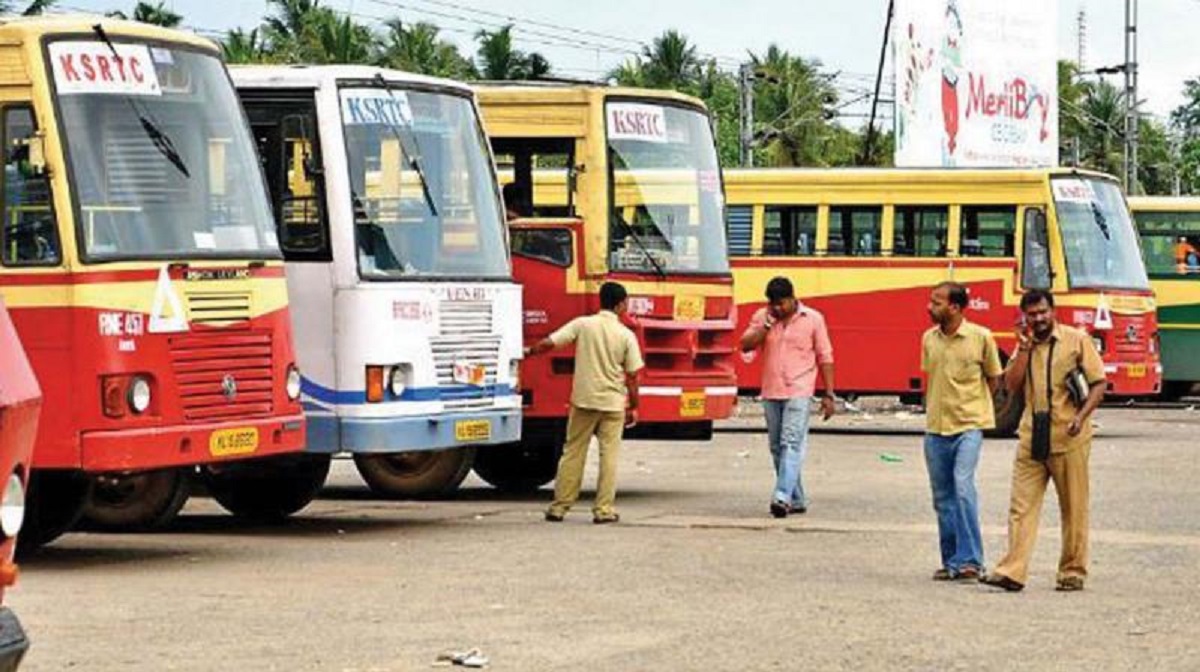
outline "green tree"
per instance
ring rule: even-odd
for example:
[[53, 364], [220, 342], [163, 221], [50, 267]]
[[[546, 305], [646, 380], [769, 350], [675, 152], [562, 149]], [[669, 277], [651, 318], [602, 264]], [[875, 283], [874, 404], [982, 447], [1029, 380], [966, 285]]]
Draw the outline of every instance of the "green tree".
[[107, 16], [123, 19], [130, 19], [140, 22], [170, 28], [178, 27], [183, 21], [183, 16], [165, 7], [165, 2], [161, 1], [156, 4], [142, 1], [136, 4], [131, 16], [121, 11], [108, 12]]
[[225, 39], [220, 44], [225, 58], [228, 63], [259, 63], [269, 60], [264, 44], [260, 39], [259, 29], [253, 29], [247, 32], [240, 28], [236, 28], [227, 32]]
[[440, 39], [438, 26], [426, 21], [407, 25], [397, 18], [386, 22], [388, 30], [381, 40], [379, 62], [381, 66], [422, 74], [457, 79], [472, 79], [475, 75], [473, 65], [462, 55], [454, 44]]
[[551, 74], [551, 66], [545, 57], [535, 52], [527, 54], [515, 48], [512, 35], [513, 25], [509, 24], [494, 31], [481, 30], [476, 33], [478, 48], [476, 54], [477, 69], [480, 77], [487, 80], [508, 80], [537, 79]]
[[699, 83], [702, 72], [702, 63], [698, 55], [696, 46], [690, 43], [687, 37], [675, 30], [668, 30], [654, 39], [651, 44], [643, 47], [640, 59], [645, 79], [645, 85], [654, 88], [666, 88], [680, 90], [688, 90], [693, 88]]
[[854, 163], [854, 151], [850, 146], [852, 132], [833, 123], [838, 95], [829, 78], [821, 74], [819, 61], [790, 54], [772, 43], [762, 55], [751, 54], [751, 65], [760, 76], [755, 89], [755, 136], [759, 139], [761, 164], [769, 166], [845, 165]]
[[1184, 81], [1184, 102], [1170, 114], [1170, 120], [1173, 131], [1178, 134], [1180, 141], [1179, 155], [1177, 160], [1182, 189], [1185, 193], [1194, 194], [1200, 193], [1200, 77]]
[[[23, 16], [30, 16], [41, 15], [48, 9], [52, 8], [57, 2], [57, 0], [33, 0], [19, 13]], [[0, 0], [0, 14], [7, 14], [14, 13], [13, 3], [6, 0]]]
[[377, 44], [375, 36], [369, 27], [356, 22], [349, 16], [338, 17], [332, 10], [322, 8], [313, 14], [306, 29], [302, 52], [308, 61], [318, 63], [365, 64], [374, 61], [374, 52]]
[[1174, 154], [1167, 126], [1155, 119], [1143, 117], [1139, 121], [1139, 132], [1138, 180], [1141, 193], [1148, 194], [1172, 194], [1175, 176], [1179, 168], [1177, 158]]

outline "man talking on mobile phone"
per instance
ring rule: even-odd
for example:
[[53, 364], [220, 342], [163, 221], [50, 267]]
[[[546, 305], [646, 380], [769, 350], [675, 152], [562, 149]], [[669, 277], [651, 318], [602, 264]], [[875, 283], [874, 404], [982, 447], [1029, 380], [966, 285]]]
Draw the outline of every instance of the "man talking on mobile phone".
[[776, 277], [769, 281], [765, 293], [769, 306], [756, 312], [741, 339], [742, 352], [762, 351], [763, 361], [761, 392], [767, 424], [769, 445], [775, 468], [776, 478], [769, 510], [774, 517], [782, 518], [791, 513], [806, 513], [809, 504], [803, 483], [803, 465], [807, 450], [810, 405], [818, 370], [824, 382], [824, 393], [821, 404], [823, 418], [827, 420], [835, 413], [834, 373], [833, 350], [824, 318], [819, 312], [803, 304], [796, 298], [792, 283], [786, 277]]

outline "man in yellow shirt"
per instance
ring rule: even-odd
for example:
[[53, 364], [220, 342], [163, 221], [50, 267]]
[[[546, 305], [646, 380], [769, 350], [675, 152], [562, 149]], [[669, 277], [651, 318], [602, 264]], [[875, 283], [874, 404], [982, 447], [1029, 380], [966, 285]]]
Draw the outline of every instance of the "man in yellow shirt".
[[938, 526], [941, 566], [933, 575], [934, 581], [977, 580], [982, 576], [984, 562], [975, 476], [982, 445], [982, 431], [995, 427], [992, 394], [998, 386], [1002, 369], [996, 344], [990, 331], [966, 320], [963, 314], [969, 303], [967, 287], [946, 281], [933, 288], [928, 310], [935, 325], [924, 334], [922, 344], [922, 367], [927, 376], [926, 397], [927, 427], [924, 442], [924, 450]]
[[644, 366], [636, 336], [619, 320], [627, 308], [627, 292], [619, 283], [607, 282], [602, 285], [599, 295], [601, 310], [595, 314], [574, 319], [535, 345], [526, 349], [527, 357], [572, 344], [576, 345], [574, 374], [565, 446], [557, 470], [554, 500], [544, 516], [548, 522], [561, 522], [570, 508], [578, 500], [586, 457], [591, 438], [597, 436], [600, 453], [600, 469], [592, 521], [598, 524], [618, 522], [619, 516], [614, 509], [617, 465], [623, 429], [636, 423], [638, 402], [637, 374]]
[[[1090, 416], [1103, 400], [1106, 384], [1103, 362], [1091, 338], [1081, 330], [1055, 322], [1053, 296], [1042, 290], [1029, 290], [1019, 303], [1027, 324], [1019, 335], [1019, 349], [1005, 371], [1005, 385], [1011, 394], [1023, 389], [1026, 406], [1019, 430], [1019, 444], [1013, 468], [1007, 554], [982, 582], [1011, 592], [1020, 591], [1026, 582], [1047, 483], [1053, 479], [1061, 510], [1062, 544], [1057, 577], [1057, 591], [1082, 591], [1087, 573], [1089, 488], [1088, 464], [1092, 434]], [[1078, 369], [1086, 380], [1086, 396], [1077, 406], [1066, 381]], [[1035, 435], [1035, 424], [1044, 427], [1048, 420], [1048, 455], [1037, 455]]]

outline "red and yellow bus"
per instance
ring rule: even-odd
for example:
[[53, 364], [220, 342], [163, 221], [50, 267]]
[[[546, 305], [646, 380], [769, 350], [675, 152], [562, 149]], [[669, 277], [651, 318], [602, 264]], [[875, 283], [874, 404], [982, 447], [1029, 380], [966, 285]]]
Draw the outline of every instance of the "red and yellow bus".
[[[931, 286], [950, 279], [966, 284], [972, 293], [968, 318], [994, 331], [1004, 357], [1013, 351], [1020, 293], [1027, 288], [1046, 288], [1055, 294], [1059, 320], [1087, 329], [1104, 355], [1110, 394], [1135, 397], [1157, 394], [1162, 380], [1154, 300], [1129, 211], [1117, 181], [1106, 175], [1066, 169], [846, 169], [842, 170], [754, 169], [727, 171], [728, 234], [741, 328], [764, 302], [763, 289], [771, 276], [790, 276], [803, 300], [826, 315], [836, 351], [839, 391], [863, 394], [895, 394], [918, 400], [924, 388], [919, 359], [919, 338], [930, 325], [926, 307]], [[750, 393], [758, 389], [761, 364], [738, 360], [739, 386]], [[1019, 404], [1009, 404], [1000, 430], [1014, 429]]]
[[[477, 86], [484, 122], [506, 186], [508, 208], [521, 216], [509, 222], [515, 277], [524, 285], [525, 343], [534, 343], [571, 319], [598, 310], [597, 290], [604, 281], [619, 281], [629, 290], [629, 325], [638, 336], [648, 366], [641, 376], [640, 436], [708, 438], [714, 420], [729, 417], [736, 401], [735, 346], [732, 279], [725, 251], [722, 178], [709, 117], [701, 101], [671, 92], [583, 85], [517, 83]], [[521, 370], [524, 405], [522, 449], [481, 454], [475, 472], [497, 487], [517, 489], [535, 487], [552, 480], [567, 418], [574, 354], [562, 352], [525, 361]]]
[[0, 26], [0, 127], [4, 149], [3, 222], [0, 232], [0, 287], [45, 395], [47, 412], [38, 432], [30, 491], [30, 516], [22, 544], [45, 542], [73, 525], [95, 485], [88, 514], [98, 526], [152, 526], [169, 520], [186, 500], [189, 476], [200, 466], [216, 499], [235, 513], [280, 516], [308, 503], [307, 472], [321, 467], [264, 458], [300, 454], [305, 437], [289, 323], [285, 279], [269, 202], [248, 127], [216, 45], [192, 35], [142, 24], [89, 17], [60, 16], [5, 20]]
[[[36, 379], [2, 300], [0, 300], [0, 478], [4, 479], [0, 497], [0, 604], [3, 604], [4, 590], [15, 583], [18, 574], [14, 559], [18, 536], [25, 518], [25, 497], [42, 399]], [[16, 670], [30, 644], [17, 617], [9, 608], [0, 606], [0, 670]]]

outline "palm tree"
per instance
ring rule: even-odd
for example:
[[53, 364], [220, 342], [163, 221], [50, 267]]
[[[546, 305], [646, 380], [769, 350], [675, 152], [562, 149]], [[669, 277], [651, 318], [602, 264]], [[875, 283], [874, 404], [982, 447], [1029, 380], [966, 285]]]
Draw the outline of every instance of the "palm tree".
[[312, 22], [312, 38], [305, 46], [310, 60], [325, 63], [364, 64], [373, 61], [372, 55], [376, 44], [375, 37], [369, 27], [356, 23], [348, 15], [340, 19], [330, 10], [322, 8], [313, 15], [316, 20]]
[[255, 63], [265, 61], [266, 53], [263, 43], [259, 40], [259, 29], [252, 29], [247, 33], [240, 27], [227, 32], [226, 38], [220, 44], [225, 58], [228, 63]]
[[514, 48], [511, 33], [513, 26], [509, 24], [495, 31], [479, 30], [475, 36], [479, 44], [476, 56], [478, 70], [481, 78], [488, 80], [504, 80], [521, 79], [525, 55]]
[[[31, 16], [43, 14], [46, 10], [51, 8], [58, 0], [33, 0], [24, 10], [19, 13], [23, 16]], [[0, 0], [0, 14], [6, 14], [13, 13], [13, 3], [6, 0]]]
[[138, 22], [170, 28], [178, 27], [183, 22], [183, 16], [166, 8], [164, 0], [154, 5], [148, 2], [140, 1], [136, 5], [131, 16], [122, 11], [117, 10], [106, 13], [106, 16], [126, 20], [131, 19]]
[[1124, 93], [1109, 82], [1101, 80], [1088, 87], [1087, 92], [1079, 104], [1079, 112], [1085, 125], [1081, 141], [1081, 157], [1084, 166], [1119, 176], [1123, 167]]
[[678, 90], [691, 89], [700, 80], [702, 63], [697, 54], [697, 50], [684, 35], [675, 30], [668, 30], [653, 40], [651, 45], [644, 46], [640, 58], [646, 85], [655, 88], [670, 88]]
[[843, 138], [829, 122], [833, 118], [837, 95], [829, 80], [819, 72], [819, 62], [792, 55], [772, 43], [763, 55], [750, 54], [752, 66], [765, 77], [756, 87], [755, 121], [758, 127], [757, 134], [761, 139], [761, 153], [767, 166], [829, 165], [843, 162], [832, 149], [841, 147]]
[[266, 32], [272, 39], [299, 40], [311, 15], [319, 9], [319, 0], [268, 0], [268, 5], [276, 7], [274, 15], [265, 16], [264, 23]]
[[416, 73], [458, 79], [472, 79], [475, 73], [472, 64], [462, 56], [455, 45], [439, 38], [439, 30], [436, 25], [426, 22], [405, 25], [399, 18], [385, 22], [389, 32], [383, 37], [379, 58], [380, 65]]

